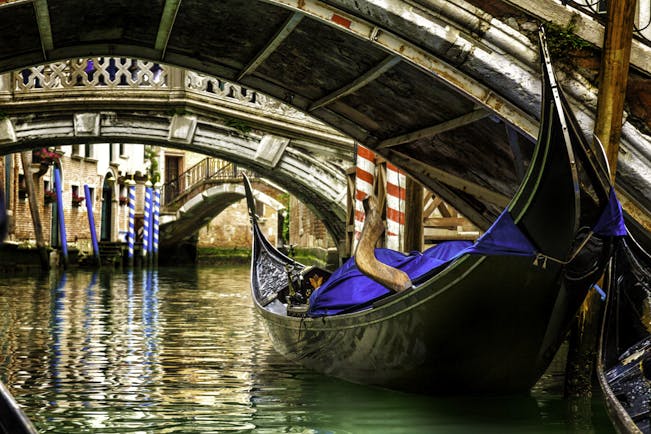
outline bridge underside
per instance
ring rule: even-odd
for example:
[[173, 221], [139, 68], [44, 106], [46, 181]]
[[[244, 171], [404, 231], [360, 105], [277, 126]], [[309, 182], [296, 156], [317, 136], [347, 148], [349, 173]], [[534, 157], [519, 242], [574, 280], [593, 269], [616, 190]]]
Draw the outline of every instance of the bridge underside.
[[[51, 0], [31, 1], [12, 0], [0, 6], [0, 72], [60, 59], [106, 55], [133, 56], [181, 66], [228, 79], [273, 96], [319, 118], [396, 163], [440, 195], [479, 226], [486, 228], [515, 190], [532, 149], [531, 143], [536, 135], [540, 95], [537, 49], [533, 35], [521, 33], [470, 3], [433, 0], [425, 2], [329, 0], [225, 0], [218, 2], [206, 0], [152, 2], [146, 1]], [[623, 150], [628, 157], [620, 164], [622, 187], [646, 215], [651, 207], [651, 187], [645, 174], [649, 168], [648, 138], [629, 122], [623, 130]], [[574, 98], [587, 135], [591, 133], [596, 91], [585, 81], [573, 80], [568, 73], [564, 84]], [[293, 180], [275, 178], [281, 185], [290, 186]], [[204, 149], [202, 144], [191, 144], [196, 149]]]

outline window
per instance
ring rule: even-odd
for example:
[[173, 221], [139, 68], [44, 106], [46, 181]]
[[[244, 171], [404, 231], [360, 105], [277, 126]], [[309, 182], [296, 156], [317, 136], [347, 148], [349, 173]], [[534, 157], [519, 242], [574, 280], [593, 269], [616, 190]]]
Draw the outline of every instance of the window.
[[109, 144], [109, 162], [111, 162], [115, 161], [114, 148], [114, 144]]
[[90, 158], [90, 159], [94, 158], [93, 147], [91, 144], [85, 144], [84, 147], [84, 153], [86, 158]]
[[78, 145], [72, 145], [72, 156], [80, 156], [80, 145], [76, 144]]
[[124, 143], [120, 143], [119, 146], [119, 156], [126, 156], [125, 150], [125, 146]]
[[20, 199], [24, 199], [28, 197], [27, 192], [24, 174], [19, 174], [18, 187], [18, 196]]
[[261, 218], [264, 218], [265, 205], [261, 201], [257, 201], [256, 199], [255, 203], [256, 211], [256, 215]]
[[79, 207], [83, 201], [84, 200], [83, 196], [80, 196], [79, 191], [79, 186], [75, 185], [71, 186], [72, 193], [71, 204], [73, 208], [75, 207]]

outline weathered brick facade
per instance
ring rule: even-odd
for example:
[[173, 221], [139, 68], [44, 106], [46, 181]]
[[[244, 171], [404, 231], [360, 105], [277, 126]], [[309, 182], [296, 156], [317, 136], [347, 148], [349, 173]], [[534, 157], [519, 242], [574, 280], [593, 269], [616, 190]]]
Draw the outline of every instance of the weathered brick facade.
[[327, 231], [325, 225], [302, 203], [292, 196], [290, 199], [290, 232], [289, 243], [298, 247], [312, 248], [314, 247], [325, 248], [336, 247]]
[[[98, 174], [98, 160], [77, 155], [71, 147], [62, 147], [60, 163], [62, 176], [64, 215], [68, 245], [76, 247], [81, 251], [91, 253], [92, 247], [86, 205], [87, 199], [92, 202], [97, 239], [102, 240], [102, 225], [103, 187], [106, 175]], [[251, 244], [251, 232], [245, 200], [241, 200], [227, 208], [198, 232], [198, 247], [249, 248]], [[20, 154], [14, 154], [0, 160], [0, 173], [5, 174], [5, 160], [10, 168], [7, 187], [3, 176], [1, 186], [9, 189], [7, 207], [10, 217], [9, 240], [35, 244], [35, 234], [24, 183]], [[255, 189], [286, 205], [291, 201], [290, 243], [302, 247], [329, 247], [334, 246], [324, 226], [305, 206], [284, 192], [264, 183], [256, 182]], [[44, 240], [47, 245], [59, 244], [52, 236], [55, 224], [56, 202], [45, 203], [45, 191], [54, 189], [54, 176], [52, 166], [41, 169], [41, 164], [35, 163], [30, 165], [30, 171], [34, 179]], [[124, 198], [128, 195], [126, 180], [118, 164], [112, 164], [107, 170], [115, 174], [116, 182], [110, 185], [112, 189], [110, 241], [126, 242], [129, 208]], [[278, 212], [270, 206], [259, 203], [257, 212], [262, 215], [260, 226], [271, 243], [277, 244], [279, 229]], [[144, 179], [138, 177], [136, 185], [136, 231], [141, 230], [144, 207]], [[85, 196], [84, 189], [86, 183], [91, 189], [91, 198], [86, 198], [77, 206], [73, 206], [73, 190], [80, 196]], [[207, 157], [188, 153], [183, 164], [187, 169]], [[99, 148], [95, 150], [99, 155], [107, 149]]]
[[[208, 224], [199, 230], [198, 243], [198, 247], [241, 248], [250, 248], [251, 244], [251, 229], [245, 200], [241, 200], [228, 207]], [[268, 206], [264, 206], [264, 216], [260, 221], [260, 226], [269, 241], [275, 245], [277, 238], [277, 212], [272, 208]]]
[[[73, 187], [79, 196], [84, 196], [84, 185], [88, 184], [91, 190], [96, 230], [99, 234], [100, 226], [101, 204], [101, 190], [98, 186], [101, 180], [97, 174], [96, 161], [78, 157], [67, 158], [63, 157], [60, 161], [62, 182], [62, 195], [64, 206], [64, 217], [68, 242], [73, 244], [79, 241], [84, 245], [84, 240], [90, 240], [91, 236], [89, 231], [86, 203], [87, 198], [77, 206], [72, 205]], [[35, 234], [24, 183], [12, 182], [11, 201], [6, 205], [12, 212], [13, 226], [10, 230], [10, 239], [20, 241], [35, 242]], [[43, 175], [36, 173], [40, 168], [40, 164], [31, 164], [30, 170], [37, 196], [44, 239], [49, 245], [52, 241], [53, 212], [56, 212], [56, 202], [45, 203], [45, 190], [53, 190], [54, 184], [53, 169], [51, 165]], [[13, 154], [12, 160], [14, 179], [19, 179], [23, 174], [22, 166], [19, 154]]]

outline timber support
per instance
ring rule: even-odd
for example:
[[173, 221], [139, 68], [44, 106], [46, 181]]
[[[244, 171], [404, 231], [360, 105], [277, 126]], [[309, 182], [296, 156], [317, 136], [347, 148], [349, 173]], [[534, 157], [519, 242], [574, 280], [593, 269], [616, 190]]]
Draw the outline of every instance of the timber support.
[[[604, 146], [610, 169], [610, 175], [613, 186], [616, 173], [624, 104], [628, 75], [628, 71], [636, 6], [636, 0], [612, 0], [608, 6], [608, 17], [605, 33], [600, 74], [600, 84], [595, 127], [595, 135]], [[591, 291], [581, 307], [574, 328], [571, 333], [566, 376], [566, 394], [571, 397], [586, 398], [592, 396], [592, 374], [595, 368], [599, 330], [603, 313], [603, 303], [596, 291]]]

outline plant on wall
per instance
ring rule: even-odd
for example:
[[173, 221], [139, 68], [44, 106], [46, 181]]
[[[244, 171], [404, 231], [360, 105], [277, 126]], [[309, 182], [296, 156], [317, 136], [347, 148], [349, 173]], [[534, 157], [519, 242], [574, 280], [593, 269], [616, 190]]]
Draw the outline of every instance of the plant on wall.
[[73, 193], [72, 198], [72, 206], [75, 207], [79, 207], [84, 200], [85, 199], [84, 196], [80, 196], [76, 194]]
[[161, 177], [160, 175], [158, 157], [159, 157], [157, 149], [153, 146], [147, 145], [145, 148], [145, 161], [149, 161], [148, 176], [149, 180], [153, 183], [159, 182]]
[[590, 43], [576, 35], [575, 30], [577, 26], [578, 15], [573, 15], [571, 19], [566, 26], [562, 26], [549, 22], [544, 23], [545, 30], [549, 51], [553, 58], [560, 59], [575, 51], [586, 50], [591, 50], [595, 48]]
[[40, 164], [49, 165], [58, 162], [61, 157], [61, 155], [56, 152], [51, 151], [46, 148], [42, 148], [34, 151], [33, 154], [34, 156]]
[[57, 198], [56, 192], [52, 190], [48, 190], [44, 191], [44, 204], [48, 204], [56, 202]]

